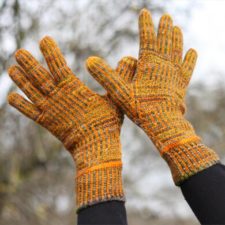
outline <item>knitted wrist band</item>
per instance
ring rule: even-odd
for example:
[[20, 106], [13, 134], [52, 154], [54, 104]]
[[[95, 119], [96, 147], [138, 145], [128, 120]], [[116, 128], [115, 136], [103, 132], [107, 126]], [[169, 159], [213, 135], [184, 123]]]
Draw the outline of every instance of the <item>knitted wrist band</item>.
[[219, 162], [219, 158], [218, 156], [214, 151], [198, 141], [193, 141], [195, 142], [189, 142], [184, 144], [178, 145], [175, 147], [163, 153], [162, 156], [165, 159], [169, 166], [175, 183], [176, 185], [180, 185], [183, 181], [197, 173]]
[[89, 171], [85, 171], [85, 173], [80, 172], [77, 176], [76, 179], [77, 206], [78, 207], [77, 211], [89, 206], [102, 202], [106, 201], [113, 200], [125, 201], [124, 193], [122, 187], [122, 166], [121, 162], [110, 162], [94, 167], [90, 168]]

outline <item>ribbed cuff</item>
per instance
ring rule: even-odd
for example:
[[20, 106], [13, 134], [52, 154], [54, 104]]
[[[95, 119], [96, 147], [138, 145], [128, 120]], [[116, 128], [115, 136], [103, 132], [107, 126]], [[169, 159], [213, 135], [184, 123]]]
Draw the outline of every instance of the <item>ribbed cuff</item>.
[[77, 213], [81, 209], [102, 202], [114, 200], [125, 201], [122, 182], [122, 162], [108, 162], [89, 168], [82, 171], [77, 171], [76, 184], [76, 191]]
[[173, 179], [176, 185], [180, 185], [183, 181], [203, 170], [219, 162], [219, 158], [218, 156], [214, 151], [198, 141], [187, 143], [175, 147], [170, 149], [162, 154], [162, 157], [165, 159], [169, 166], [173, 177]]

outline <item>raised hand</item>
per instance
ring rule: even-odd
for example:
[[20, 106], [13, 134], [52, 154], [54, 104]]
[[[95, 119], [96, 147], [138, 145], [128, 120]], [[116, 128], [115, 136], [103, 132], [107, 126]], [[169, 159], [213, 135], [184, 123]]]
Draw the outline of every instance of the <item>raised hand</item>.
[[200, 142], [200, 138], [196, 135], [192, 126], [184, 117], [185, 107], [184, 97], [196, 62], [197, 55], [195, 50], [190, 49], [182, 61], [183, 43], [183, 39], [181, 29], [173, 25], [172, 18], [168, 15], [161, 16], [157, 36], [154, 30], [154, 27], [150, 13], [145, 9], [141, 11], [139, 19], [140, 43], [139, 57], [136, 72], [131, 81], [125, 81], [114, 71], [110, 67], [103, 59], [96, 57], [90, 57], [87, 61], [87, 67], [92, 75], [109, 93], [113, 101], [139, 126], [144, 130], [154, 143], [162, 156], [166, 160], [170, 167], [175, 183], [178, 184], [192, 175], [214, 164], [218, 161], [218, 157], [213, 150], [209, 149]]
[[[25, 115], [41, 125], [47, 129], [60, 140], [71, 154], [76, 164], [76, 185], [77, 207], [79, 209], [88, 205], [112, 199], [123, 200], [124, 196], [122, 186], [121, 169], [122, 171], [120, 134], [120, 130], [123, 120], [123, 115], [117, 107], [110, 99], [107, 94], [103, 96], [93, 92], [78, 79], [67, 65], [63, 56], [53, 39], [49, 37], [45, 37], [40, 43], [40, 47], [43, 54], [48, 65], [50, 72], [43, 67], [29, 52], [23, 49], [17, 51], [15, 55], [18, 65], [11, 66], [8, 71], [11, 78], [30, 100], [30, 102], [17, 93], [11, 93], [8, 97], [9, 103]], [[119, 63], [115, 74], [120, 74], [121, 79], [128, 80], [133, 76], [136, 68], [136, 60], [130, 57], [124, 57]]]

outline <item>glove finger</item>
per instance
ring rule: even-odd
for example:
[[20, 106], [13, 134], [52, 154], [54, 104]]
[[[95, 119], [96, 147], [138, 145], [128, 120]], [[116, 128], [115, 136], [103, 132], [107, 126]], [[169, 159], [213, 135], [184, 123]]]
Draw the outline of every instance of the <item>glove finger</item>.
[[35, 105], [28, 101], [23, 97], [17, 93], [10, 93], [8, 96], [8, 103], [19, 111], [26, 116], [35, 121], [36, 121], [38, 117], [39, 117], [41, 113]]
[[157, 46], [159, 53], [163, 54], [162, 55], [167, 57], [170, 58], [172, 49], [172, 32], [173, 22], [171, 17], [169, 17], [171, 16], [166, 14], [162, 16], [160, 20], [159, 25], [157, 39]]
[[50, 93], [55, 87], [54, 82], [49, 72], [43, 67], [41, 65], [29, 52], [24, 49], [21, 49], [16, 52], [15, 56], [18, 63], [24, 70], [26, 73], [27, 77], [34, 86], [39, 89], [42, 93], [46, 95]]
[[97, 57], [89, 57], [86, 62], [86, 66], [91, 75], [103, 86], [110, 95], [110, 96], [114, 101], [115, 102], [122, 107], [126, 108], [127, 103], [129, 99], [129, 88], [125, 81], [102, 59]]
[[137, 59], [134, 58], [129, 56], [125, 56], [127, 57], [124, 57], [120, 60], [116, 69], [117, 74], [119, 74], [122, 79], [126, 82], [128, 83], [132, 82], [133, 77], [135, 73], [137, 64]]
[[34, 86], [31, 83], [26, 76], [25, 72], [23, 70], [20, 66], [14, 65], [8, 69], [8, 73], [11, 78], [16, 84], [26, 95], [34, 104], [39, 105], [40, 102], [43, 102], [44, 98], [43, 94]]
[[154, 25], [152, 20], [151, 15], [149, 11], [145, 9], [142, 9], [139, 18], [139, 28], [140, 46], [140, 51], [145, 50], [156, 50], [156, 34], [154, 29]]
[[184, 75], [186, 80], [188, 84], [190, 80], [197, 60], [197, 52], [193, 49], [189, 49], [185, 56], [182, 66], [182, 71]]
[[183, 37], [182, 32], [180, 28], [176, 26], [173, 27], [172, 42], [172, 61], [177, 64], [181, 64], [182, 62], [183, 46]]
[[72, 75], [75, 77], [74, 82], [76, 82], [79, 86], [81, 82], [79, 79], [74, 76], [72, 71], [71, 70], [67, 65], [66, 61], [63, 55], [60, 50], [60, 49], [56, 43], [51, 37], [47, 36], [40, 41], [40, 48], [43, 54], [48, 65], [50, 71], [54, 78], [57, 83], [61, 81], [70, 75]]

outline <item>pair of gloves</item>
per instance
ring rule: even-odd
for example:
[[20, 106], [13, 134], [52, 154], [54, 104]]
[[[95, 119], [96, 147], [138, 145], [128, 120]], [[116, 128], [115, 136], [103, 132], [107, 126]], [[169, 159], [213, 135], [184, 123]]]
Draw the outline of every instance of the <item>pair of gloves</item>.
[[49, 71], [44, 68], [27, 50], [21, 49], [16, 52], [15, 57], [19, 65], [11, 66], [8, 71], [11, 78], [30, 100], [30, 102], [17, 93], [11, 93], [8, 98], [9, 103], [25, 115], [47, 129], [60, 140], [71, 154], [76, 164], [76, 194], [78, 210], [100, 202], [115, 200], [124, 201], [124, 195], [121, 174], [122, 170], [120, 132], [123, 121], [123, 115], [125, 114], [144, 131], [153, 142], [161, 155], [169, 165], [175, 184], [178, 185], [191, 176], [211, 166], [220, 160], [214, 151], [204, 145], [196, 134], [191, 124], [184, 118], [185, 108], [184, 98], [197, 58], [196, 50], [190, 49], [182, 61], [183, 42], [182, 33], [178, 26], [173, 26], [172, 18], [168, 15], [161, 16], [157, 36], [154, 30], [154, 26], [149, 11], [142, 9], [139, 19], [140, 43], [139, 60], [132, 57], [125, 57], [120, 60], [116, 69], [112, 69], [103, 59], [96, 57], [87, 58], [86, 65], [91, 75], [107, 90], [107, 94], [102, 96], [92, 91], [76, 77], [68, 66], [61, 52], [54, 40], [48, 36], [41, 40], [40, 48], [49, 67]]

